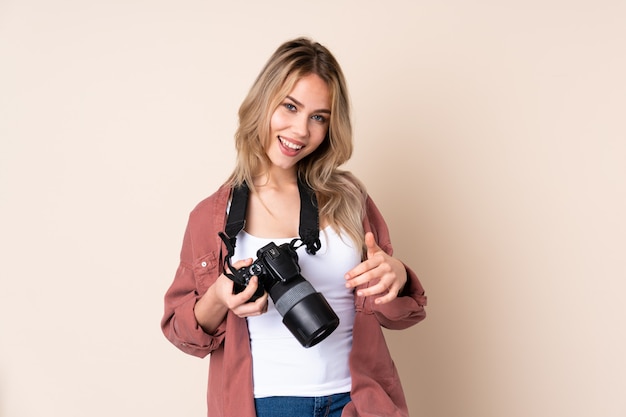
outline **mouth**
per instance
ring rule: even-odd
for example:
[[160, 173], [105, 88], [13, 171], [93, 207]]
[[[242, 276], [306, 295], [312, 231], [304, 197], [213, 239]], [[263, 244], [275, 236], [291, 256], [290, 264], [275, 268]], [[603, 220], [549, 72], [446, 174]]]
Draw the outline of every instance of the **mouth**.
[[291, 150], [298, 151], [304, 147], [303, 145], [300, 145], [289, 141], [280, 136], [278, 138], [281, 144], [285, 147]]

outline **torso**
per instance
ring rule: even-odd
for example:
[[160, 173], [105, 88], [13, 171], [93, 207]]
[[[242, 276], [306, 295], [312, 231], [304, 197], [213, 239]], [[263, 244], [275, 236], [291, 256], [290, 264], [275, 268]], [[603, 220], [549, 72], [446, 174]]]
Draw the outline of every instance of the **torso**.
[[[349, 357], [352, 345], [352, 331], [355, 313], [353, 291], [345, 287], [343, 277], [346, 271], [350, 270], [360, 262], [360, 251], [346, 235], [339, 235], [330, 228], [320, 230], [321, 248], [315, 256], [308, 254], [302, 249], [298, 250], [299, 259], [302, 275], [316, 290], [322, 293], [340, 319], [339, 327], [327, 338], [313, 347], [303, 348], [282, 322], [282, 317], [274, 306], [273, 299], [269, 299], [268, 310], [265, 314], [247, 318], [251, 347], [255, 398], [280, 395], [305, 396], [322, 396], [351, 391], [351, 378], [349, 366]], [[258, 238], [244, 231], [238, 233], [235, 259], [255, 258], [256, 250], [272, 241], [277, 245], [290, 242], [292, 238]]]
[[[271, 185], [257, 186], [255, 192], [250, 193], [247, 209], [245, 231], [251, 235], [263, 238], [287, 238], [298, 236], [299, 232], [300, 216], [300, 196], [297, 184], [294, 180], [294, 183], [286, 186], [276, 187]], [[320, 229], [326, 228], [327, 224], [324, 219], [320, 219]]]

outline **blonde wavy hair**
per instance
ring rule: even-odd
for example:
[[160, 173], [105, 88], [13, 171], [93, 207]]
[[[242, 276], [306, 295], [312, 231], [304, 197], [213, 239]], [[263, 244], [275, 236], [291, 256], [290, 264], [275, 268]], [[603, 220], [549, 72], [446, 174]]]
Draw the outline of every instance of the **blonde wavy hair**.
[[326, 222], [338, 232], [342, 229], [359, 247], [364, 245], [363, 221], [366, 193], [364, 185], [349, 172], [338, 169], [352, 156], [353, 144], [349, 97], [344, 76], [339, 64], [329, 50], [320, 44], [306, 38], [297, 38], [280, 45], [261, 71], [239, 109], [239, 124], [235, 136], [237, 159], [235, 168], [229, 179], [230, 186], [239, 186], [245, 181], [254, 193], [253, 178], [268, 172], [270, 161], [265, 151], [270, 142], [270, 120], [274, 111], [292, 90], [299, 79], [314, 73], [327, 83], [331, 96], [331, 112], [328, 132], [322, 144], [312, 153], [298, 163], [297, 170], [299, 178], [307, 183], [317, 194], [320, 219]]

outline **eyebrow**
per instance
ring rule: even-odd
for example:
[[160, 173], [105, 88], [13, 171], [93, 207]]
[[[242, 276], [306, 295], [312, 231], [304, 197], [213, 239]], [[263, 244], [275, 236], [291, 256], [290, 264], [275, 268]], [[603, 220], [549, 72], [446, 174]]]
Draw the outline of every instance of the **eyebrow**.
[[[286, 98], [292, 101], [297, 105], [303, 107], [305, 107], [302, 103], [291, 96], [287, 96]], [[318, 109], [320, 110], [316, 110], [312, 113], [322, 113], [331, 114], [331, 111], [327, 109]]]

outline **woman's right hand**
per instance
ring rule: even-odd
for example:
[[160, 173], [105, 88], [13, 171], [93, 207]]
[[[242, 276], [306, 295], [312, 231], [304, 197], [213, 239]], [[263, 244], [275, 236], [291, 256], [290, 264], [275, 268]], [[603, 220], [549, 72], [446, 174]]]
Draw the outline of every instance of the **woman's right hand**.
[[[266, 312], [268, 303], [268, 296], [267, 292], [253, 302], [248, 302], [258, 288], [258, 277], [254, 276], [250, 279], [249, 283], [243, 291], [237, 294], [233, 294], [233, 281], [222, 274], [213, 285], [215, 287], [216, 295], [220, 302], [238, 316], [242, 318], [253, 316], [257, 316]], [[250, 266], [253, 261], [250, 257], [247, 259], [238, 261], [233, 264], [234, 268], [239, 269]]]
[[[206, 293], [198, 300], [195, 306], [194, 311], [198, 324], [208, 333], [215, 331], [230, 309], [233, 313], [242, 318], [261, 315], [267, 311], [268, 303], [268, 296], [267, 292], [253, 302], [248, 302], [258, 288], [258, 277], [253, 276], [245, 289], [241, 293], [233, 294], [233, 281], [223, 274], [218, 277], [214, 284], [210, 286]], [[233, 267], [238, 269], [252, 265], [253, 260], [249, 258], [234, 263]]]

